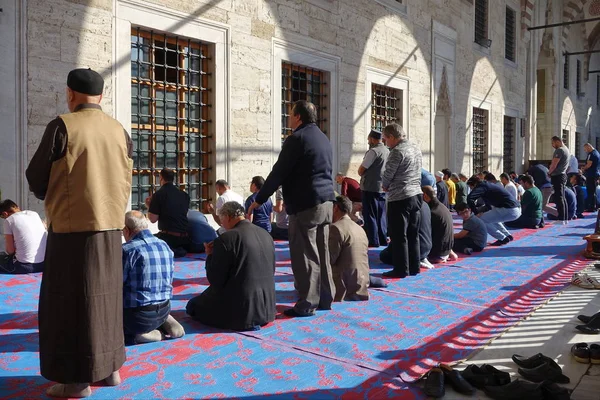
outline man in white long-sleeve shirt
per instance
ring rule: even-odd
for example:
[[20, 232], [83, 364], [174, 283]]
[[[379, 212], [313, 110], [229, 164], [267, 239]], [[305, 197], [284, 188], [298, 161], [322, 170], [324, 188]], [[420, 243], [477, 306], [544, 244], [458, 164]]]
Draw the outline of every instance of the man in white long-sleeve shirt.
[[385, 143], [390, 149], [382, 179], [383, 190], [387, 192], [388, 210], [388, 234], [393, 244], [392, 249], [392, 258], [393, 270], [384, 273], [383, 277], [394, 278], [403, 278], [409, 275], [417, 275], [420, 270], [420, 252], [419, 245], [420, 211], [423, 200], [421, 186], [422, 153], [416, 145], [408, 141], [407, 136], [401, 125], [395, 123], [386, 126], [383, 132]]

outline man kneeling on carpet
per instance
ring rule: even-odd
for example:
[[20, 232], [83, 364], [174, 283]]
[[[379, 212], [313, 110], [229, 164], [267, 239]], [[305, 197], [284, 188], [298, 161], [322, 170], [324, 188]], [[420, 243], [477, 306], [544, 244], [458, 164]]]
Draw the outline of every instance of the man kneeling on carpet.
[[172, 284], [174, 268], [174, 262], [173, 253], [166, 242], [154, 236], [148, 229], [147, 219], [140, 211], [128, 211], [125, 216], [125, 225], [123, 232], [126, 242], [123, 246], [123, 324], [126, 344], [136, 344], [160, 341], [165, 336], [172, 338], [182, 337], [185, 333], [183, 328], [170, 314], [170, 300], [172, 296]]
[[483, 221], [473, 214], [467, 204], [462, 203], [456, 205], [455, 209], [457, 213], [463, 220], [463, 226], [461, 231], [454, 234], [454, 240], [453, 251], [469, 255], [473, 252], [481, 252], [486, 245], [488, 234], [486, 225]]
[[227, 202], [219, 209], [219, 216], [222, 227], [227, 231], [212, 242], [204, 244], [207, 256], [206, 265], [206, 273], [210, 286], [201, 294], [191, 299], [186, 306], [186, 313], [203, 324], [219, 328], [237, 330], [256, 330], [275, 319], [276, 305], [274, 274], [275, 270], [275, 250], [273, 240], [268, 232], [246, 220], [244, 207], [236, 202]]

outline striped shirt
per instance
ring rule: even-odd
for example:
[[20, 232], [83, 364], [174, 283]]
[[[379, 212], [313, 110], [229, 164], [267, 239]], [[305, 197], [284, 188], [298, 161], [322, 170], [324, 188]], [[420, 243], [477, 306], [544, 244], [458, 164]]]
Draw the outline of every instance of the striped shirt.
[[165, 242], [157, 238], [148, 230], [143, 230], [138, 233], [128, 242], [123, 245], [123, 308], [132, 308], [161, 303], [172, 298], [172, 284], [174, 268], [173, 252]]
[[383, 174], [383, 187], [387, 189], [387, 202], [400, 201], [422, 193], [421, 188], [421, 180], [422, 154], [420, 149], [414, 144], [407, 141], [403, 141], [392, 148], [386, 162]]

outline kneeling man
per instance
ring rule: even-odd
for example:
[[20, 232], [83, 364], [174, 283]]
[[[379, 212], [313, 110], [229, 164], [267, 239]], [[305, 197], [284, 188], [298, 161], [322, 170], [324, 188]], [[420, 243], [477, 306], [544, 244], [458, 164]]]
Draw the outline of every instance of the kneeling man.
[[330, 227], [329, 240], [329, 247], [333, 278], [336, 289], [335, 301], [355, 301], [368, 300], [369, 271], [368, 250], [368, 239], [364, 230], [348, 216], [352, 211], [353, 204], [349, 198], [344, 196], [337, 196], [333, 208], [333, 223]]
[[125, 217], [125, 225], [123, 232], [126, 242], [123, 246], [123, 324], [126, 344], [135, 344], [161, 341], [164, 334], [172, 338], [182, 337], [185, 333], [183, 328], [170, 314], [170, 300], [172, 296], [172, 283], [174, 267], [173, 253], [166, 242], [154, 236], [148, 229], [147, 220], [140, 211], [128, 211]]
[[201, 294], [190, 300], [186, 307], [187, 314], [202, 323], [213, 327], [236, 330], [255, 330], [275, 319], [276, 304], [274, 274], [275, 270], [275, 250], [273, 240], [268, 232], [246, 220], [244, 207], [236, 202], [227, 202], [219, 210], [220, 223], [227, 231], [212, 242], [205, 244], [207, 257], [206, 264], [206, 273], [210, 286]]

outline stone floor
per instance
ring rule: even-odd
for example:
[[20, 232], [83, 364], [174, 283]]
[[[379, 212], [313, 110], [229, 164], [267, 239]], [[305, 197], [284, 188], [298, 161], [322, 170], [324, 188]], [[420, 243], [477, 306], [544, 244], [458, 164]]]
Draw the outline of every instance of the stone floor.
[[[571, 400], [600, 400], [600, 365], [589, 365], [576, 362], [570, 355], [570, 347], [577, 342], [600, 343], [600, 335], [581, 335], [574, 327], [580, 323], [576, 318], [578, 314], [592, 315], [600, 310], [600, 290], [588, 290], [570, 286], [527, 318], [494, 340], [468, 360], [456, 366], [460, 371], [468, 364], [491, 364], [510, 373], [513, 379], [519, 377], [517, 367], [511, 359], [513, 353], [529, 356], [540, 352], [555, 359], [563, 369], [563, 373], [570, 378], [571, 383], [563, 386], [573, 390]], [[486, 399], [488, 398], [481, 390], [472, 396], [464, 396], [447, 387], [445, 399]], [[600, 270], [590, 266], [584, 271], [600, 281]]]

